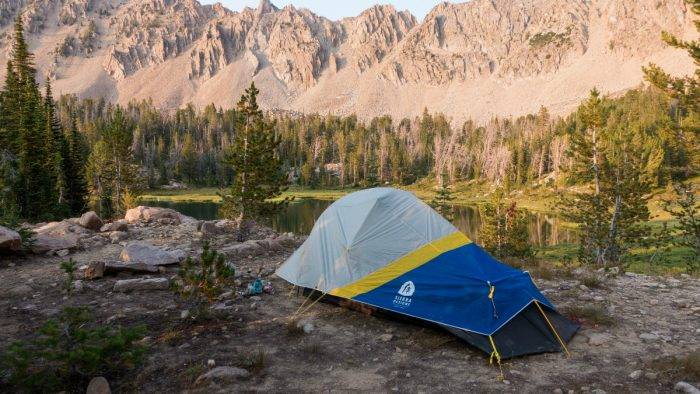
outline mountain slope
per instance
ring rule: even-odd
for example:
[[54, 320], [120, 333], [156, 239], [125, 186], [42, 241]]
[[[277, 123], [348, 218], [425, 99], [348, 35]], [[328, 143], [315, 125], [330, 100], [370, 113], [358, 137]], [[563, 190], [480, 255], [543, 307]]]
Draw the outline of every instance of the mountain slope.
[[374, 6], [356, 17], [332, 21], [291, 5], [280, 9], [265, 0], [256, 8], [234, 13], [220, 5], [201, 5], [195, 0], [0, 0], [0, 63], [7, 61], [14, 16], [22, 12], [40, 72], [52, 79], [57, 92], [102, 97], [122, 103], [135, 99], [151, 99], [162, 108], [176, 108], [186, 104], [232, 106], [251, 79], [261, 88], [263, 107], [306, 112], [356, 113], [362, 117], [390, 114], [395, 117], [414, 116], [423, 110], [442, 111], [458, 122], [467, 118], [483, 120], [495, 115], [518, 115], [535, 111], [543, 104], [556, 113], [567, 113], [593, 86], [612, 94], [638, 85], [642, 80], [640, 67], [652, 60], [680, 74], [692, 70], [692, 65], [682, 52], [666, 48], [659, 38], [662, 29], [691, 38], [694, 30], [688, 9], [683, 0], [476, 0], [466, 3], [437, 5], [421, 23], [409, 13], [389, 6]]

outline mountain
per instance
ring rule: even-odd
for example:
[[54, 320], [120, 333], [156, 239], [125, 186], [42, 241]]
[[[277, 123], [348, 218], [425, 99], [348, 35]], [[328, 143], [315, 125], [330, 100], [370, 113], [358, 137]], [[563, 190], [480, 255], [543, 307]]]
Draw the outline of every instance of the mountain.
[[555, 114], [570, 112], [592, 87], [614, 94], [639, 85], [642, 80], [641, 66], [653, 61], [678, 74], [691, 72], [693, 65], [683, 52], [667, 48], [659, 39], [662, 29], [692, 39], [694, 31], [690, 10], [683, 0], [476, 0], [458, 4], [440, 3], [420, 22], [407, 11], [398, 11], [389, 5], [377, 5], [356, 16], [333, 21], [290, 5], [280, 9], [265, 0], [256, 8], [233, 12], [218, 4], [205, 6], [194, 0], [0, 0], [0, 62], [5, 63], [10, 51], [13, 17], [22, 13], [40, 73], [52, 79], [57, 93], [75, 93], [82, 97], [103, 97], [122, 104], [134, 99], [152, 99], [157, 106], [169, 109], [189, 104], [231, 107], [252, 79], [261, 88], [261, 104], [268, 109], [342, 114], [357, 113], [361, 118], [387, 114], [397, 117], [415, 116], [425, 109], [444, 112], [456, 121], [530, 113], [545, 105]]

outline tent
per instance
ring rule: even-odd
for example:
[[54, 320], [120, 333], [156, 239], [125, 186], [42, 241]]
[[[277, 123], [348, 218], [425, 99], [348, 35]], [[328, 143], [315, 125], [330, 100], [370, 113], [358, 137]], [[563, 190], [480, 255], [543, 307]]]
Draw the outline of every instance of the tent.
[[562, 316], [537, 288], [529, 274], [497, 261], [440, 215], [409, 192], [388, 188], [375, 188], [352, 193], [336, 201], [320, 215], [307, 239], [275, 273], [294, 285], [336, 298], [350, 300], [382, 310], [437, 324], [471, 344], [498, 359], [528, 354], [566, 350], [566, 344], [579, 327]]

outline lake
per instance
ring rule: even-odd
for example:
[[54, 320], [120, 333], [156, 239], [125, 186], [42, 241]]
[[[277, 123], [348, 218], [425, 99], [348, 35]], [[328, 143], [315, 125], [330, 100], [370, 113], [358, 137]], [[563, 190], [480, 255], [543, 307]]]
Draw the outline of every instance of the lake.
[[[268, 219], [267, 224], [279, 232], [292, 232], [296, 234], [309, 234], [318, 216], [334, 201], [311, 199], [300, 199], [293, 202], [282, 212]], [[529, 229], [531, 244], [535, 246], [548, 246], [560, 244], [575, 243], [577, 240], [575, 231], [570, 228], [560, 225], [558, 220], [555, 216], [541, 213], [529, 213]], [[211, 202], [176, 202], [151, 200], [142, 202], [147, 205], [172, 208], [186, 215], [203, 220], [212, 220], [218, 218], [218, 208], [219, 204]], [[479, 242], [479, 231], [481, 220], [478, 208], [470, 206], [455, 206], [455, 216], [454, 225], [476, 242]]]

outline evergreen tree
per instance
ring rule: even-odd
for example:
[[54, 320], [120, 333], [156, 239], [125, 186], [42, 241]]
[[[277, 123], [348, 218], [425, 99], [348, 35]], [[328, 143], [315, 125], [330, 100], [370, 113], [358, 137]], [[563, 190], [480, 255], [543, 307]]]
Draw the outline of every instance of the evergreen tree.
[[77, 121], [75, 115], [71, 113], [70, 124], [70, 128], [67, 138], [67, 152], [64, 152], [64, 156], [66, 185], [66, 197], [69, 204], [70, 211], [72, 215], [80, 215], [85, 209], [85, 205], [87, 193], [87, 188], [85, 174], [85, 170], [87, 158], [85, 143], [81, 135], [78, 130]]
[[572, 164], [568, 174], [570, 180], [580, 184], [591, 184], [585, 190], [576, 193], [570, 198], [564, 198], [562, 202], [564, 216], [570, 221], [580, 225], [581, 241], [579, 255], [580, 261], [605, 266], [619, 263], [624, 255], [634, 243], [647, 233], [648, 229], [644, 224], [650, 218], [646, 203], [650, 185], [642, 169], [644, 165], [640, 159], [640, 141], [627, 127], [607, 127], [607, 121], [610, 110], [609, 103], [594, 89], [588, 99], [577, 111], [577, 120], [569, 132], [570, 144], [567, 152]]
[[485, 249], [497, 258], [507, 258], [511, 257], [523, 259], [531, 258], [534, 254], [529, 240], [528, 221], [526, 212], [518, 209], [515, 202], [508, 203], [505, 198], [503, 188], [498, 188], [492, 195], [491, 202], [480, 207], [480, 216], [482, 223], [479, 235], [480, 242]]
[[270, 203], [270, 199], [280, 196], [286, 184], [286, 176], [282, 170], [282, 163], [277, 154], [280, 141], [273, 131], [274, 124], [267, 121], [258, 106], [257, 97], [259, 91], [252, 82], [237, 104], [234, 139], [226, 154], [224, 163], [235, 173], [229, 192], [223, 195], [223, 201], [222, 212], [224, 217], [237, 219], [240, 227], [239, 238], [245, 238], [250, 221], [261, 214], [269, 212], [280, 207], [280, 203]]
[[[664, 92], [675, 101], [672, 111], [674, 120], [673, 129], [675, 136], [669, 141], [674, 144], [669, 151], [671, 158], [667, 164], [674, 179], [686, 178], [697, 173], [700, 162], [700, 147], [697, 141], [700, 130], [700, 42], [694, 40], [690, 41], [685, 41], [669, 33], [664, 31], [661, 38], [671, 47], [686, 50], [696, 65], [695, 73], [689, 76], [673, 77], [658, 66], [653, 64], [643, 68], [646, 80]], [[700, 16], [700, 0], [687, 0], [694, 15]], [[700, 31], [700, 20], [695, 21], [696, 30]]]
[[670, 230], [672, 243], [677, 246], [689, 248], [692, 252], [692, 257], [688, 259], [686, 263], [688, 271], [692, 273], [700, 270], [700, 208], [697, 202], [696, 192], [693, 185], [685, 183], [679, 183], [674, 185], [675, 198], [672, 200], [665, 200], [662, 205], [663, 209], [673, 217], [678, 223]]
[[52, 93], [50, 81], [47, 78], [45, 86], [44, 106], [46, 122], [45, 131], [45, 146], [44, 144], [46, 173], [49, 182], [46, 186], [44, 192], [48, 201], [55, 201], [54, 212], [57, 216], [62, 216], [69, 213], [69, 203], [67, 200], [67, 190], [66, 167], [65, 159], [68, 155], [68, 143], [63, 132], [60, 122], [55, 111], [55, 104]]

